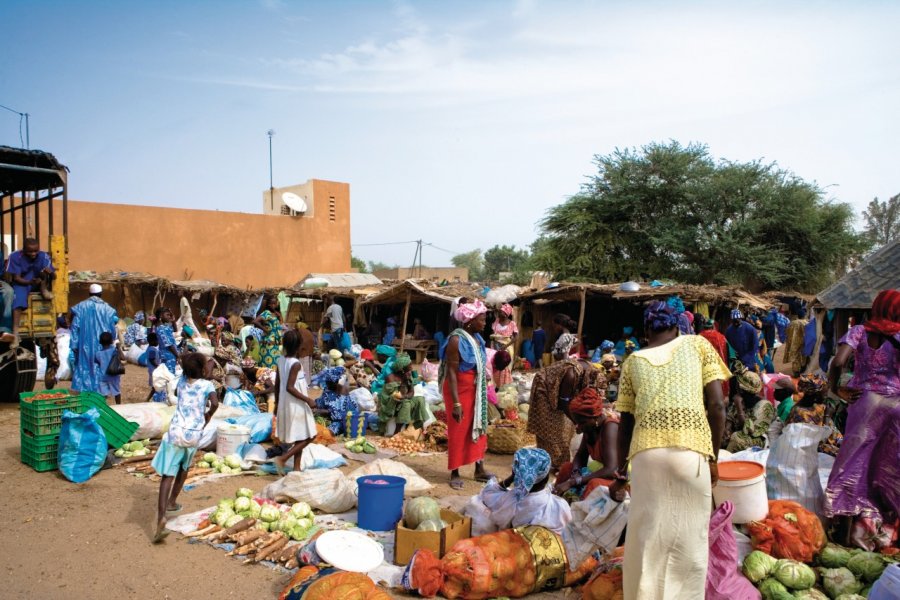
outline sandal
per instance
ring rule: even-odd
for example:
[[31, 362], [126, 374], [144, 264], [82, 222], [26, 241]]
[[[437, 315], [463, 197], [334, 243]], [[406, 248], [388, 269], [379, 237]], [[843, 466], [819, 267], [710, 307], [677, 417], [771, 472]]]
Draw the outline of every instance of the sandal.
[[175, 508], [171, 509], [167, 509], [166, 513], [169, 514], [173, 514], [178, 513], [182, 511], [183, 507], [181, 504], [176, 503]]
[[159, 544], [169, 535], [170, 531], [166, 527], [166, 523], [164, 519], [162, 522], [157, 522], [156, 531], [152, 540], [152, 544]]
[[448, 485], [452, 488], [450, 489], [459, 490], [463, 489], [464, 485], [464, 481], [460, 478], [454, 478], [456, 479], [451, 479]]
[[474, 478], [475, 481], [481, 483], [487, 483], [491, 479], [495, 477], [492, 473], [484, 472], [484, 473], [475, 475]]

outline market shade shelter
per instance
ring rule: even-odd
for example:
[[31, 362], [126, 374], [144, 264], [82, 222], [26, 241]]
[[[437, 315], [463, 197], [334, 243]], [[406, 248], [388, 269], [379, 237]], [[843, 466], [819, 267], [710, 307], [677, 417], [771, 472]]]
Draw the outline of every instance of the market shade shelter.
[[[373, 275], [364, 273], [310, 273], [300, 280], [287, 292], [291, 299], [291, 304], [285, 322], [294, 323], [300, 318], [313, 330], [319, 329], [324, 311], [323, 297], [327, 295], [334, 297], [348, 319], [347, 326], [351, 331], [366, 324], [360, 311], [359, 300], [378, 292], [385, 287], [382, 281]], [[327, 283], [323, 286], [306, 287], [305, 282], [316, 280]]]
[[529, 337], [536, 323], [540, 323], [546, 330], [550, 328], [554, 314], [563, 312], [576, 320], [579, 339], [584, 340], [583, 334], [587, 333], [592, 346], [598, 345], [602, 339], [618, 339], [623, 326], [629, 325], [640, 331], [644, 303], [654, 300], [665, 300], [673, 295], [678, 295], [686, 305], [698, 308], [702, 304], [706, 306], [712, 319], [725, 323], [728, 318], [728, 312], [734, 308], [764, 311], [776, 304], [737, 287], [674, 284], [655, 287], [642, 283], [636, 292], [623, 291], [622, 284], [564, 283], [521, 295], [516, 301], [522, 308], [522, 321], [519, 325], [522, 338]]
[[462, 296], [470, 298], [478, 297], [481, 288], [476, 284], [453, 284], [442, 286], [427, 283], [423, 281], [405, 280], [389, 286], [377, 293], [364, 298], [360, 303], [368, 322], [374, 319], [385, 320], [390, 316], [401, 316], [400, 323], [401, 328], [398, 332], [401, 350], [418, 345], [413, 340], [409, 339], [410, 327], [413, 318], [420, 318], [425, 326], [433, 334], [438, 331], [448, 332], [450, 306], [454, 300]]

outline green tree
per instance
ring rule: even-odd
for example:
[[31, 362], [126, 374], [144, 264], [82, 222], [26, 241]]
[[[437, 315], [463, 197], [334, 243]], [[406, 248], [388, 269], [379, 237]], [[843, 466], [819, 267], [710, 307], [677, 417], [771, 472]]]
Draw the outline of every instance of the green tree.
[[385, 263], [378, 261], [368, 261], [368, 272], [373, 273], [379, 270], [385, 270], [393, 268]]
[[483, 274], [485, 279], [492, 281], [499, 281], [499, 272], [514, 272], [521, 271], [527, 263], [529, 258], [529, 254], [527, 250], [518, 250], [514, 246], [496, 245], [485, 252], [483, 258]]
[[483, 257], [480, 249], [477, 249], [452, 257], [451, 261], [454, 266], [459, 267], [464, 267], [468, 269], [468, 276], [470, 281], [478, 281], [482, 279], [483, 275]]
[[356, 269], [360, 273], [367, 273], [368, 271], [367, 267], [367, 263], [363, 260], [355, 256], [351, 255], [351, 268]]
[[753, 288], [794, 288], [815, 291], [845, 269], [848, 262], [865, 250], [867, 242], [852, 229], [853, 215], [850, 205], [826, 201], [820, 189], [773, 164], [758, 162], [741, 163], [712, 159], [705, 145], [693, 144], [684, 146], [674, 142], [656, 143], [637, 149], [618, 150], [607, 156], [595, 156], [598, 171], [576, 196], [550, 210], [540, 224], [541, 236], [532, 251], [536, 268], [553, 272], [558, 279], [614, 281], [671, 278], [688, 283], [740, 284]]
[[869, 204], [863, 215], [865, 222], [865, 232], [875, 247], [880, 247], [900, 237], [900, 194], [898, 194], [881, 203], [876, 196]]

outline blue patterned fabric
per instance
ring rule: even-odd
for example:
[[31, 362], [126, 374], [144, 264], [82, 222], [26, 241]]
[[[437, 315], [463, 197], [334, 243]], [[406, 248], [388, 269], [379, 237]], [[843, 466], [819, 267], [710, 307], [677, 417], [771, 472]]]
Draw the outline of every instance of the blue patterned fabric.
[[512, 470], [514, 477], [514, 495], [520, 500], [529, 494], [533, 486], [548, 476], [551, 466], [551, 458], [548, 452], [539, 448], [521, 448], [515, 452]]

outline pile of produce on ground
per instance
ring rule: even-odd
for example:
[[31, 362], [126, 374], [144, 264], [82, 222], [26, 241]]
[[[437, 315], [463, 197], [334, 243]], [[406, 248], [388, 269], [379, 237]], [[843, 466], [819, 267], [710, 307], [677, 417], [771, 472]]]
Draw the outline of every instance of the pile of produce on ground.
[[410, 454], [425, 451], [426, 447], [424, 442], [405, 437], [398, 434], [392, 437], [379, 441], [378, 445], [382, 448], [394, 450], [401, 454]]
[[127, 442], [114, 452], [115, 457], [126, 458], [148, 456], [155, 451], [152, 446], [151, 440], [147, 439], [131, 442]]
[[306, 540], [316, 531], [313, 511], [307, 503], [299, 502], [287, 507], [269, 500], [253, 498], [253, 491], [248, 488], [239, 488], [233, 498], [222, 498], [209, 517], [200, 523], [195, 531], [185, 536], [215, 544], [231, 543], [235, 545], [228, 555], [246, 557], [245, 565], [266, 560], [280, 564], [290, 569], [298, 567], [296, 551], [300, 546], [294, 543]]
[[447, 425], [444, 421], [437, 421], [429, 425], [426, 429], [423, 437], [426, 448], [431, 451], [446, 451], [448, 442]]
[[201, 460], [197, 463], [197, 467], [201, 469], [211, 469], [217, 473], [226, 474], [230, 473], [237, 474], [242, 472], [241, 465], [242, 460], [240, 456], [236, 454], [232, 454], [222, 458], [216, 454], [211, 452], [207, 452], [202, 456]]
[[798, 561], [787, 559], [779, 559], [759, 550], [754, 550], [743, 560], [742, 571], [747, 578], [757, 586], [764, 600], [789, 600], [795, 598], [814, 600], [854, 600], [867, 597], [870, 589], [894, 558], [877, 553], [845, 548], [829, 542], [815, 558], [816, 568]]
[[407, 501], [404, 507], [403, 514], [403, 523], [406, 528], [422, 531], [440, 531], [446, 527], [447, 523], [441, 519], [440, 508], [438, 504], [432, 497], [422, 496]]
[[354, 453], [358, 453], [373, 454], [377, 453], [377, 448], [364, 437], [358, 437], [345, 442], [344, 447]]

